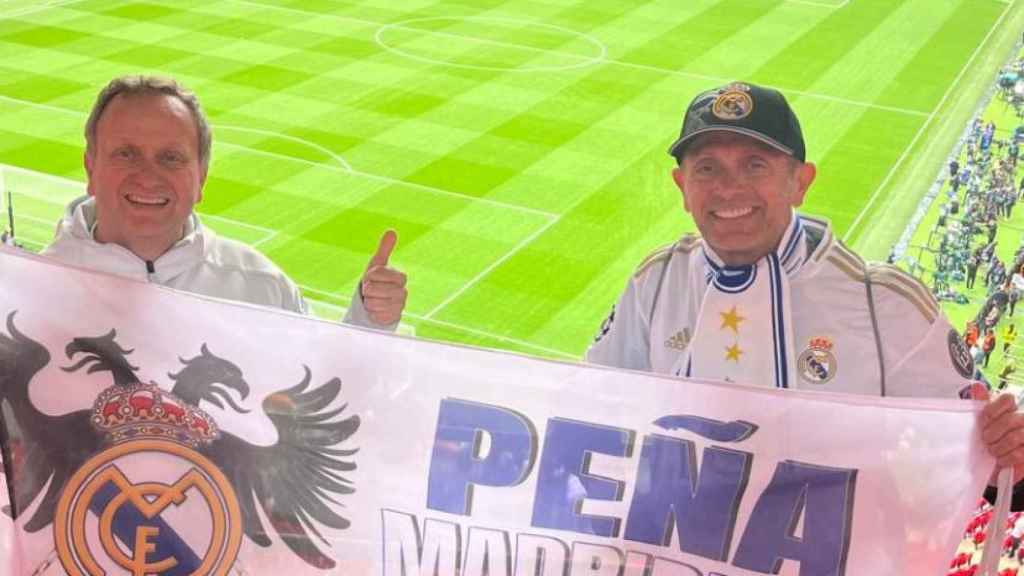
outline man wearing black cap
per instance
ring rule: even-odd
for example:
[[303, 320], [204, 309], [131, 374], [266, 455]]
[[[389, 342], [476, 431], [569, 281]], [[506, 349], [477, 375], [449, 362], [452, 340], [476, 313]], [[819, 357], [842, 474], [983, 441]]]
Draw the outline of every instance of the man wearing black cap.
[[[865, 262], [835, 238], [828, 222], [795, 213], [817, 173], [814, 165], [805, 161], [805, 146], [799, 122], [783, 95], [776, 90], [745, 83], [734, 83], [699, 94], [688, 107], [681, 134], [669, 150], [678, 163], [672, 175], [701, 234], [687, 236], [648, 257], [635, 272], [586, 356], [593, 363], [688, 377], [731, 381], [754, 385], [888, 396], [947, 397], [987, 397], [972, 383], [973, 362], [961, 339], [943, 316], [927, 288], [895, 267]], [[990, 450], [1004, 466], [1024, 463], [1024, 418], [1009, 395], [992, 402], [982, 413], [981, 430]]]
[[[955, 394], [968, 385], [973, 370], [967, 353], [957, 348], [956, 367], [949, 361], [949, 327], [927, 289], [892, 266], [866, 264], [834, 237], [828, 222], [795, 213], [817, 173], [814, 164], [808, 163], [800, 124], [784, 96], [776, 90], [745, 83], [734, 83], [699, 94], [688, 107], [681, 134], [668, 151], [678, 164], [671, 173], [701, 234], [687, 236], [648, 257], [634, 275], [587, 356], [591, 362], [641, 370], [775, 386], [873, 394], [928, 396]], [[942, 348], [954, 378], [918, 380], [928, 369], [925, 362], [913, 358], [917, 343], [926, 338]]]

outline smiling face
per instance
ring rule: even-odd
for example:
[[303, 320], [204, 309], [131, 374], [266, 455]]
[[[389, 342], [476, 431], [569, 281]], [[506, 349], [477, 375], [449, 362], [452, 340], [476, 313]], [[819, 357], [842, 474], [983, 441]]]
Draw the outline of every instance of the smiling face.
[[683, 194], [684, 206], [691, 214], [704, 239], [726, 265], [742, 265], [754, 263], [776, 248], [789, 225], [793, 208], [799, 206], [816, 173], [814, 164], [804, 163], [752, 137], [725, 131], [717, 131], [698, 136], [686, 149], [681, 165], [673, 171], [674, 178]]
[[95, 142], [85, 153], [85, 165], [88, 176], [88, 193], [95, 198], [97, 216], [96, 241], [103, 243], [114, 243], [125, 247], [144, 260], [155, 260], [182, 237], [185, 223], [199, 200], [207, 172], [199, 160], [199, 140], [196, 124], [185, 104], [173, 96], [158, 94], [118, 95], [108, 104], [96, 126]]

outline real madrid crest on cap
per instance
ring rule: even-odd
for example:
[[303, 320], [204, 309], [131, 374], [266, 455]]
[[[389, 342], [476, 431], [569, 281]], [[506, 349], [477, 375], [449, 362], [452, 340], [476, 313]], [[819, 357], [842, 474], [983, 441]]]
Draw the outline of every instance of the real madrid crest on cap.
[[688, 146], [697, 137], [708, 132], [726, 131], [754, 138], [802, 162], [806, 160], [806, 149], [798, 119], [782, 93], [774, 89], [743, 82], [734, 82], [703, 92], [694, 97], [687, 108], [680, 136], [670, 147], [669, 154], [681, 162]]
[[812, 384], [823, 384], [831, 380], [835, 375], [837, 368], [837, 360], [832, 352], [833, 342], [829, 338], [821, 336], [809, 339], [808, 348], [797, 359], [797, 370], [802, 380]]
[[742, 83], [735, 83], [725, 87], [712, 103], [711, 112], [716, 117], [725, 120], [735, 121], [746, 117], [753, 111], [754, 103], [749, 93], [751, 87]]

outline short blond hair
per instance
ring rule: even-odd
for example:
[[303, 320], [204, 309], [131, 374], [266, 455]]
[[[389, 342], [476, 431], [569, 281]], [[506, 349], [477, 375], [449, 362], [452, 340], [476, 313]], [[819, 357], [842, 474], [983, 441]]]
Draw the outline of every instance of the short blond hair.
[[168, 95], [182, 102], [190, 111], [195, 124], [198, 136], [198, 160], [204, 169], [208, 168], [212, 141], [212, 131], [195, 94], [182, 86], [174, 79], [167, 77], [140, 75], [127, 75], [112, 79], [99, 93], [90, 113], [85, 126], [86, 151], [91, 152], [94, 148], [97, 137], [97, 125], [103, 113], [113, 99], [118, 96]]

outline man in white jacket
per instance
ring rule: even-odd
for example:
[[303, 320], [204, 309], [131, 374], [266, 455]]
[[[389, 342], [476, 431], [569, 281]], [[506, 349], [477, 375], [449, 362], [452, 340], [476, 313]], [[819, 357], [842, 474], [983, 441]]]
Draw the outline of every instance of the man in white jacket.
[[[796, 213], [816, 175], [815, 165], [806, 161], [805, 144], [797, 117], [782, 94], [770, 88], [737, 82], [701, 93], [689, 104], [681, 133], [669, 151], [676, 161], [672, 176], [701, 235], [689, 235], [650, 256], [636, 271], [587, 353], [588, 362], [657, 373], [767, 386], [872, 395], [989, 398], [982, 385], [972, 384], [974, 365], [962, 341], [943, 316], [930, 292], [918, 282], [893, 266], [867, 264], [835, 238], [829, 223]], [[1012, 395], [1000, 395], [981, 412], [978, 426], [985, 444], [1000, 466], [1016, 466], [1018, 481], [1024, 478], [1024, 418]], [[1024, 509], [1024, 482], [1015, 489], [1015, 509]]]
[[[88, 177], [87, 196], [72, 201], [59, 225], [54, 242], [42, 253], [62, 262], [146, 281], [189, 292], [306, 313], [306, 307], [298, 287], [266, 257], [246, 245], [214, 235], [194, 213], [194, 207], [201, 199], [211, 153], [211, 130], [195, 96], [170, 79], [142, 76], [114, 78], [100, 93], [85, 127], [86, 147], [84, 162]], [[397, 239], [394, 231], [385, 232], [354, 296], [345, 322], [381, 329], [394, 329], [398, 324], [407, 296], [405, 275], [387, 265]]]

